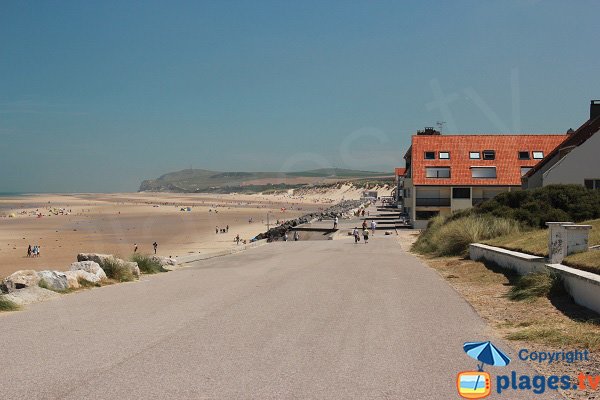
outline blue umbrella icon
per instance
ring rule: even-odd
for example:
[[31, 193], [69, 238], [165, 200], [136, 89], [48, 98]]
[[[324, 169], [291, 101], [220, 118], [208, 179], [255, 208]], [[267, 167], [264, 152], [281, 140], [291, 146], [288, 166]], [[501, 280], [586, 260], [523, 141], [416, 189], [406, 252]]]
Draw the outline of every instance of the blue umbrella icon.
[[486, 364], [494, 366], [507, 366], [511, 361], [509, 357], [507, 356], [489, 341], [484, 342], [468, 342], [463, 345], [464, 351], [471, 357], [481, 362], [481, 366], [478, 366], [479, 371], [483, 371], [483, 365]]
[[[483, 365], [486, 364], [494, 366], [507, 366], [511, 361], [509, 357], [507, 356], [489, 341], [484, 342], [468, 342], [463, 345], [464, 351], [471, 357], [481, 362], [481, 365], [478, 365], [478, 371], [483, 371]], [[477, 387], [480, 377], [478, 376], [474, 387]]]

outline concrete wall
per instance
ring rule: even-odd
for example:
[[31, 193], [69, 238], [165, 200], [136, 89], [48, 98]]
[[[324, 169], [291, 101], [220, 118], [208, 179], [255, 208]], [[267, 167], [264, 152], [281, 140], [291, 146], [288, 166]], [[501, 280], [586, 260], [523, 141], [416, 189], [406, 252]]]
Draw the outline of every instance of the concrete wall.
[[562, 279], [566, 290], [573, 298], [576, 303], [600, 314], [600, 275], [579, 270], [560, 264], [546, 264], [544, 258], [507, 250], [491, 246], [480, 244], [471, 244], [469, 250], [471, 259], [479, 261], [491, 261], [502, 267], [513, 270], [522, 275], [534, 272], [540, 272], [549, 271], [558, 274]]
[[543, 185], [558, 184], [584, 184], [584, 179], [600, 179], [600, 134], [596, 133], [580, 146], [574, 149], [544, 173], [543, 180]]
[[542, 272], [546, 271], [546, 261], [544, 257], [535, 256], [523, 253], [507, 250], [492, 246], [477, 243], [470, 245], [469, 250], [470, 259], [478, 261], [487, 261], [492, 262], [504, 268], [513, 270], [519, 274], [524, 275], [535, 272]]

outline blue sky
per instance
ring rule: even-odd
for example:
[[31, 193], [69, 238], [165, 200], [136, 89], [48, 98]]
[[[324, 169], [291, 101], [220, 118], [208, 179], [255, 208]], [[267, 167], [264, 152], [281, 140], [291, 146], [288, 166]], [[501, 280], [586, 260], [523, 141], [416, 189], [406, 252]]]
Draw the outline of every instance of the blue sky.
[[445, 133], [558, 133], [577, 127], [587, 119], [590, 99], [600, 98], [600, 54], [595, 48], [600, 4], [596, 1], [345, 1], [212, 1], [181, 2], [73, 1], [0, 1], [0, 191], [136, 191], [141, 180], [188, 167], [222, 170], [298, 170], [329, 166], [386, 171], [403, 164], [402, 157], [415, 130], [445, 120]]

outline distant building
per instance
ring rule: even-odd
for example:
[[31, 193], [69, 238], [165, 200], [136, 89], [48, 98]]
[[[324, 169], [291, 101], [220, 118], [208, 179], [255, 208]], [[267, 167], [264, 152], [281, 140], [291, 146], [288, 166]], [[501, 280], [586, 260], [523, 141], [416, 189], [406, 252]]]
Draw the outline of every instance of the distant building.
[[402, 199], [404, 184], [404, 179], [406, 171], [406, 168], [395, 168], [395, 173], [396, 189], [392, 190], [392, 195], [396, 204], [401, 205], [403, 199]]
[[530, 171], [522, 179], [523, 188], [527, 189], [540, 187], [552, 184], [579, 184], [591, 189], [600, 189], [600, 133], [600, 100], [592, 100], [590, 107], [590, 119], [574, 132], [570, 133], [561, 143]]
[[432, 128], [427, 128], [412, 136], [411, 146], [405, 155], [406, 169], [403, 181], [404, 185], [402, 194], [405, 211], [417, 229], [426, 227], [429, 219], [437, 215], [445, 215], [457, 210], [468, 208], [503, 192], [521, 189], [521, 178], [567, 137], [565, 134], [551, 135], [479, 135], [442, 135]]

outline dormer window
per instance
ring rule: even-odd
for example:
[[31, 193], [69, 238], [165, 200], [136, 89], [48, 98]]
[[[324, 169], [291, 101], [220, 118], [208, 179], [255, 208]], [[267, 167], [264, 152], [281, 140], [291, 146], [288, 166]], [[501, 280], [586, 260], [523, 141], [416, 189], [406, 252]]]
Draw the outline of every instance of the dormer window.
[[431, 151], [426, 151], [424, 154], [424, 159], [427, 160], [434, 160], [435, 158], [435, 152]]
[[486, 160], [494, 160], [495, 158], [495, 151], [493, 150], [484, 150], [483, 153], [483, 159]]
[[543, 159], [544, 157], [544, 152], [542, 151], [533, 151], [533, 158], [536, 159]]
[[530, 155], [528, 151], [519, 151], [518, 154], [518, 159], [521, 160], [528, 160], [530, 159]]

